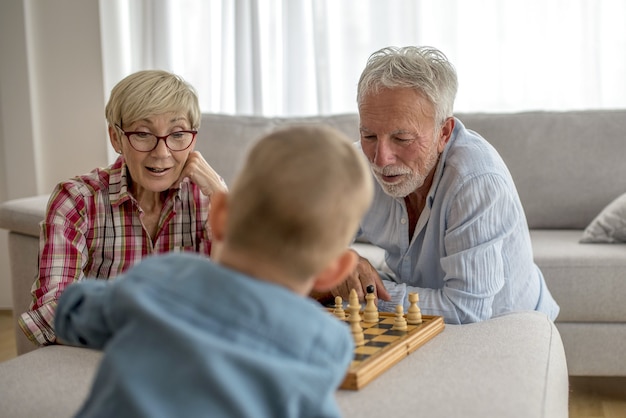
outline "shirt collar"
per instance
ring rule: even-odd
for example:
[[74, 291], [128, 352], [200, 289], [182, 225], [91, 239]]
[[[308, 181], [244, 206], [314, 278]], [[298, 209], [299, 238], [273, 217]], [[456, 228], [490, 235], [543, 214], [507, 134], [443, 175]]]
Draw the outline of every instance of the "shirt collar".
[[430, 209], [434, 201], [434, 196], [436, 192], [443, 175], [445, 164], [447, 158], [447, 154], [458, 136], [459, 131], [464, 128], [464, 127], [460, 120], [454, 117], [455, 121], [455, 126], [450, 138], [439, 158], [433, 178], [433, 182], [429, 191], [426, 202], [426, 203]]

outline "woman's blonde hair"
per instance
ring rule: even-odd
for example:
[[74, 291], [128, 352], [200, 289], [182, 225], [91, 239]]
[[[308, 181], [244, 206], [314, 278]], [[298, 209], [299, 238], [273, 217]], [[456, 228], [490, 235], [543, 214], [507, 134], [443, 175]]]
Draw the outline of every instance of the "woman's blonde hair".
[[200, 127], [201, 115], [197, 94], [193, 87], [179, 76], [163, 70], [145, 70], [131, 74], [120, 81], [112, 90], [105, 111], [106, 118], [109, 126], [128, 124], [152, 116], [170, 112], [185, 115], [188, 119], [192, 129], [196, 130]]
[[261, 138], [250, 151], [242, 171], [231, 188], [226, 243], [229, 247], [269, 262], [280, 263], [280, 267], [295, 278], [306, 279], [319, 272], [331, 261], [347, 249], [373, 196], [371, 173], [363, 155], [342, 133], [329, 126], [292, 126]]

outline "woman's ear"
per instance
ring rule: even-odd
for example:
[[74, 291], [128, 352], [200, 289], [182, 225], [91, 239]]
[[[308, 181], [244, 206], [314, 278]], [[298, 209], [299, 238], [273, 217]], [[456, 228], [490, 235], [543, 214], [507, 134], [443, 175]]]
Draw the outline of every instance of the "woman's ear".
[[118, 132], [114, 126], [109, 125], [108, 127], [108, 131], [110, 142], [114, 150], [119, 154], [121, 154], [122, 146]]
[[313, 288], [315, 292], [325, 292], [334, 288], [351, 274], [357, 265], [358, 259], [357, 253], [349, 249], [346, 249], [319, 274], [315, 278]]

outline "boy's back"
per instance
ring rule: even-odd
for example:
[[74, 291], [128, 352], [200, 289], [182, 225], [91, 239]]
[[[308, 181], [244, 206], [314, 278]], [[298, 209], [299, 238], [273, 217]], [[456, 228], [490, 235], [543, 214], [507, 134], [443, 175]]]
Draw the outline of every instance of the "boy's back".
[[[334, 400], [334, 389], [339, 385], [352, 357], [352, 340], [346, 326], [329, 315], [316, 303], [275, 284], [253, 279], [215, 264], [203, 257], [191, 254], [173, 254], [145, 260], [111, 288], [101, 281], [90, 281], [67, 289], [62, 307], [74, 306], [74, 313], [63, 309], [62, 316], [75, 315], [101, 329], [107, 328], [114, 336], [104, 348], [105, 354], [88, 400], [78, 416], [85, 417], [189, 417], [200, 416], [223, 417], [278, 417], [339, 416]], [[67, 330], [60, 328], [65, 338], [72, 339]], [[93, 343], [99, 341], [98, 335], [88, 336]]]

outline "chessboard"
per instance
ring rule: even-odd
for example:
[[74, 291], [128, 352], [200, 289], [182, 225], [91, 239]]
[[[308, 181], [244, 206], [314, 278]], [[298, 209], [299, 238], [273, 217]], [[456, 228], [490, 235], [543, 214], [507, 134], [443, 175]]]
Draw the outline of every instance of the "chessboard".
[[392, 330], [396, 315], [394, 313], [380, 312], [378, 323], [361, 322], [365, 341], [363, 345], [355, 347], [353, 360], [339, 389], [358, 390], [362, 388], [391, 367], [396, 364], [444, 330], [443, 318], [439, 316], [422, 315], [422, 323], [417, 325], [407, 325], [407, 331]]
[[338, 320], [342, 320], [349, 324], [355, 343], [354, 356], [340, 389], [346, 389], [357, 390], [363, 387], [384, 372], [441, 332], [444, 328], [443, 318], [439, 316], [422, 315], [418, 305], [419, 297], [418, 293], [411, 293], [407, 296], [410, 303], [408, 313], [404, 314], [403, 305], [397, 305], [395, 313], [379, 312], [375, 303], [374, 286], [368, 285], [366, 297], [366, 304], [363, 310], [358, 298], [355, 289], [351, 289], [347, 313], [345, 310], [342, 297], [336, 296], [334, 308], [327, 308]]

